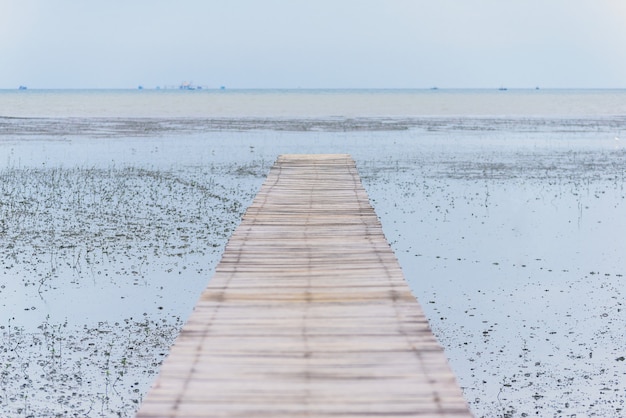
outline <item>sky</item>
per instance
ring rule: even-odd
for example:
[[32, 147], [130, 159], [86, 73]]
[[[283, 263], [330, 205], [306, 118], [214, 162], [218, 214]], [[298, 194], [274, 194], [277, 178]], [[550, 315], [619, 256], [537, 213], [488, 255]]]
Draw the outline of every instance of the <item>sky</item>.
[[210, 88], [426, 88], [437, 86], [441, 88], [626, 88], [626, 0], [0, 0], [0, 88], [12, 89], [24, 84], [30, 88], [125, 88], [171, 86], [187, 81]]

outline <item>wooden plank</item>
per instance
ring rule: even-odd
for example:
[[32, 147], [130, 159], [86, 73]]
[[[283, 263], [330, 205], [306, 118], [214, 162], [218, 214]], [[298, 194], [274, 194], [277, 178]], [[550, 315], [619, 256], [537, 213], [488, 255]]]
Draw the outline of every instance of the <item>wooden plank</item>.
[[397, 416], [470, 417], [470, 413], [441, 347], [431, 332], [420, 306], [411, 293], [360, 180], [354, 163], [349, 155], [281, 155], [226, 247], [222, 260], [163, 364], [159, 375], [141, 406], [138, 417], [332, 417]]

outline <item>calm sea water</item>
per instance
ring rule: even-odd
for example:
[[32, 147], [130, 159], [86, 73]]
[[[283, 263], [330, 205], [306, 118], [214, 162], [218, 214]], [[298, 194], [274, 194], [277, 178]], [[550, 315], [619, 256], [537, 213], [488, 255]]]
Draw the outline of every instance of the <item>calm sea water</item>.
[[490, 116], [505, 117], [510, 116], [555, 117], [608, 117], [626, 115], [626, 90], [468, 90], [216, 90], [180, 91], [176, 90], [0, 90], [0, 117], [213, 117], [236, 118], [240, 117], [315, 118], [338, 117], [409, 117], [432, 116]]

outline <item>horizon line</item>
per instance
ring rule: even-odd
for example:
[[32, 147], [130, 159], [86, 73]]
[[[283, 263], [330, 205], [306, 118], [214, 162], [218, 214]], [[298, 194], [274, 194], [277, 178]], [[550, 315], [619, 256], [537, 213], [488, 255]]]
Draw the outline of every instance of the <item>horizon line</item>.
[[172, 86], [174, 85], [147, 87], [140, 86], [134, 87], [29, 87], [25, 85], [21, 85], [17, 87], [0, 87], [0, 90], [5, 91], [66, 90], [112, 90], [135, 91], [159, 91], [163, 90], [172, 91], [207, 91], [260, 90], [307, 91], [321, 90], [348, 91], [378, 90], [382, 91], [405, 90], [435, 91], [442, 90], [494, 90], [498, 91], [519, 90], [622, 90], [626, 90], [626, 87], [543, 87], [539, 86], [529, 87], [508, 87], [504, 86], [476, 87], [440, 87], [436, 86], [426, 87], [228, 87], [224, 86], [216, 87], [207, 87], [200, 85], [194, 89], [188, 89]]

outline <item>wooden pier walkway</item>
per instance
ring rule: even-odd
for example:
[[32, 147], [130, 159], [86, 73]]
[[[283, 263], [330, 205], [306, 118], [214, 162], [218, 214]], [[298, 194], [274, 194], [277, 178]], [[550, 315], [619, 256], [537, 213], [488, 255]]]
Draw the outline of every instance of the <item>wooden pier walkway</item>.
[[142, 404], [138, 417], [406, 417], [410, 416], [467, 417], [471, 415], [441, 347], [432, 334], [421, 308], [411, 293], [358, 176], [355, 165], [350, 156], [342, 155], [284, 155], [279, 158], [241, 223], [232, 236], [215, 273], [163, 364], [159, 376]]

